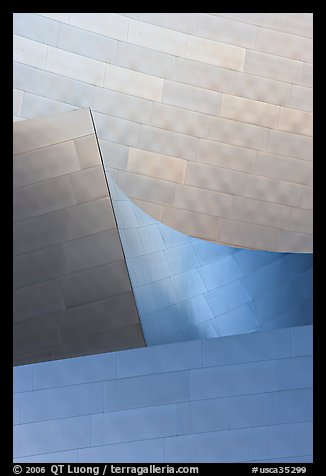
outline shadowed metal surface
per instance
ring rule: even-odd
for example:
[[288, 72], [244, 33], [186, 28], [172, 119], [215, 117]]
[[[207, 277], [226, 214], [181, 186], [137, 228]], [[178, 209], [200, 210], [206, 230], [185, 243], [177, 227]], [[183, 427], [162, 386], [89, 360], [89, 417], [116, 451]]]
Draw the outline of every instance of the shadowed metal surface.
[[14, 256], [13, 260], [14, 288], [14, 365], [144, 346], [144, 340], [116, 225], [92, 121], [89, 110], [76, 110], [71, 112], [39, 119], [25, 121], [14, 124], [13, 192], [14, 236]]
[[207, 338], [308, 324], [312, 322], [312, 254], [301, 254], [277, 253], [242, 249], [224, 246], [190, 237], [170, 228], [148, 216], [127, 197], [108, 173], [113, 205], [140, 318], [147, 345], [153, 345], [202, 338]]

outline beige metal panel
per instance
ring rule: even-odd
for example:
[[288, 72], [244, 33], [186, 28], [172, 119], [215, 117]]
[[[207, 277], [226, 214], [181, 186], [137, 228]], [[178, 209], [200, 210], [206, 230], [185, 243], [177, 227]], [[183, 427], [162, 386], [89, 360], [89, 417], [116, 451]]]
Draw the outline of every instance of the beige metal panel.
[[307, 161], [312, 161], [313, 148], [313, 143], [312, 138], [296, 134], [273, 130], [268, 130], [268, 139], [267, 143], [266, 150], [273, 153], [287, 156], [300, 159]]
[[301, 188], [301, 196], [300, 207], [306, 209], [312, 210], [313, 208], [313, 187], [309, 187], [303, 186]]
[[298, 109], [309, 112], [313, 112], [313, 92], [312, 88], [303, 87], [294, 85], [293, 84], [291, 98], [288, 106]]
[[173, 205], [177, 208], [186, 209], [190, 211], [200, 212], [218, 217], [220, 216], [225, 217], [229, 216], [232, 212], [232, 207], [233, 197], [230, 195], [212, 191], [195, 187], [177, 184], [175, 191], [175, 196]]
[[313, 19], [311, 14], [307, 13], [270, 13], [266, 14], [264, 24], [265, 27], [290, 33], [296, 35], [312, 38], [313, 30]]
[[152, 203], [166, 205], [172, 205], [174, 194], [175, 184], [173, 183], [139, 175], [134, 173], [119, 171], [116, 180], [119, 186], [128, 196]]
[[300, 201], [301, 187], [300, 185], [282, 181], [248, 174], [245, 179], [244, 190], [244, 196], [273, 203], [278, 203], [294, 207], [300, 207]]
[[311, 87], [312, 89], [313, 85], [313, 67], [312, 65], [307, 63], [303, 63], [302, 66], [301, 76], [300, 79], [299, 84], [303, 86]]
[[85, 169], [99, 165], [101, 163], [99, 155], [97, 149], [97, 143], [96, 138], [94, 134], [90, 135], [75, 139], [74, 142], [76, 148], [78, 159], [79, 164], [81, 169]]
[[[19, 59], [15, 66], [15, 88], [22, 92], [16, 93], [16, 118], [48, 114], [52, 111], [63, 111], [75, 106], [90, 107], [95, 110], [94, 119], [99, 131], [105, 167], [116, 177], [120, 175], [123, 192], [131, 190], [133, 199], [139, 201], [140, 207], [161, 218], [164, 205], [172, 208], [180, 171], [163, 166], [164, 176], [146, 177], [147, 169], [139, 157], [134, 173], [128, 164], [129, 148], [143, 149], [154, 157], [155, 166], [159, 164], [158, 157], [173, 157], [217, 168], [275, 180], [275, 195], [260, 188], [254, 177], [248, 178], [246, 188], [231, 191], [240, 200], [245, 192], [263, 203], [282, 203], [308, 210], [312, 205], [310, 192], [301, 193], [298, 204], [297, 193], [291, 194], [283, 189], [285, 182], [289, 183], [289, 190], [297, 190], [296, 184], [307, 187], [312, 186], [312, 123], [312, 66], [311, 62], [312, 14], [299, 13], [279, 14], [262, 13], [172, 14], [143, 13], [137, 14], [40, 14], [66, 24], [59, 25], [59, 49], [49, 46], [49, 51], [57, 50], [57, 73], [42, 70], [47, 67], [39, 62], [44, 50], [44, 34], [36, 29], [29, 31], [27, 26], [19, 31], [27, 53], [18, 48]], [[282, 251], [291, 251], [291, 232], [296, 250], [302, 245], [306, 251], [308, 244], [307, 235], [290, 231], [275, 235], [275, 242]], [[79, 149], [81, 168], [95, 167], [91, 156], [83, 146], [87, 141], [82, 134]], [[105, 83], [94, 86], [94, 75], [98, 65], [100, 72], [107, 61]], [[260, 222], [247, 225], [248, 243], [253, 237]], [[178, 187], [178, 200], [182, 200], [181, 187]], [[197, 229], [197, 236], [203, 236], [203, 229]], [[256, 243], [263, 243], [264, 232]], [[36, 50], [35, 58], [27, 52]], [[34, 59], [40, 66], [32, 66]], [[205, 190], [203, 183], [198, 188]]]
[[115, 59], [114, 64], [122, 67], [163, 78], [169, 77], [174, 67], [174, 56], [164, 53], [139, 46], [131, 43], [119, 42]]
[[220, 225], [221, 229], [220, 238], [221, 242], [232, 244], [235, 246], [239, 246], [251, 249], [261, 249], [265, 247], [275, 251], [277, 247], [279, 234], [279, 230], [264, 226], [245, 223], [246, 222], [220, 218]]
[[173, 182], [183, 183], [184, 181], [187, 161], [173, 157], [146, 151], [139, 149], [130, 148], [129, 150], [127, 170], [131, 172]]
[[13, 217], [15, 221], [22, 220], [35, 216], [42, 215], [57, 210], [63, 209], [76, 204], [77, 203], [70, 183], [69, 176], [62, 176], [34, 184], [14, 190], [13, 197], [13, 209], [14, 207]]
[[288, 104], [291, 92], [291, 85], [282, 81], [262, 77], [251, 74], [238, 72], [234, 72], [231, 90], [230, 92], [236, 96], [244, 97], [277, 105], [284, 105]]
[[40, 149], [17, 155], [13, 163], [13, 183], [15, 188], [24, 186], [36, 182], [42, 181], [77, 171], [80, 169], [77, 153], [73, 141], [66, 141], [54, 145], [45, 147]]
[[14, 34], [13, 39], [13, 58], [15, 61], [33, 66], [37, 68], [44, 68], [46, 63], [47, 49], [47, 45], [37, 42]]
[[212, 13], [212, 16], [213, 15], [225, 18], [229, 18], [237, 21], [251, 24], [261, 26], [264, 24], [265, 20], [266, 13]]
[[207, 115], [202, 114], [175, 107], [157, 103], [154, 103], [152, 109], [149, 123], [154, 126], [160, 128], [195, 136], [203, 137], [207, 137], [208, 133], [208, 119]]
[[258, 31], [256, 45], [256, 50], [279, 56], [283, 56], [289, 58], [309, 62], [311, 63], [313, 58], [312, 39], [281, 32], [264, 28], [259, 28]]
[[222, 142], [253, 149], [264, 149], [267, 139], [267, 134], [269, 129], [258, 126], [245, 123], [224, 118], [212, 117], [208, 120], [210, 121], [209, 138]]
[[[70, 178], [73, 190], [77, 203], [87, 202], [101, 198], [107, 197], [108, 191], [103, 169], [101, 165], [100, 166], [91, 168], [70, 174]], [[89, 185], [92, 184], [92, 187]]]
[[189, 235], [198, 237], [212, 241], [219, 241], [220, 223], [220, 219], [212, 216], [201, 213], [198, 213], [191, 211], [168, 207], [166, 205], [163, 209], [162, 220], [166, 225], [179, 230], [184, 233]]
[[312, 136], [313, 132], [313, 117], [311, 113], [283, 107], [281, 107], [280, 110], [279, 125], [279, 129], [290, 132], [303, 135]]
[[118, 143], [127, 145], [132, 146], [136, 146], [138, 145], [140, 130], [140, 124], [104, 114], [95, 112], [94, 111], [93, 115], [96, 126], [96, 131], [98, 135], [99, 139], [103, 139]]
[[103, 86], [105, 71], [105, 64], [99, 61], [81, 56], [80, 55], [49, 46], [48, 50], [46, 66], [46, 70], [72, 78], [80, 80], [99, 86]]
[[[265, 225], [265, 226], [283, 229], [287, 229], [289, 224], [291, 208], [286, 206], [273, 203], [264, 202], [257, 200], [241, 197], [234, 197], [233, 204], [233, 210], [232, 214], [234, 219], [244, 221], [249, 223]], [[254, 233], [252, 230], [250, 234]]]
[[112, 168], [116, 169], [127, 170], [128, 154], [128, 150], [130, 149], [126, 146], [101, 139], [100, 138], [99, 143], [102, 154], [106, 165], [109, 161], [110, 166], [106, 168], [112, 169]]
[[206, 189], [237, 195], [242, 191], [244, 180], [244, 174], [237, 171], [233, 171], [218, 167], [214, 167], [202, 164], [189, 162], [187, 166], [185, 183], [191, 185]]
[[187, 42], [187, 35], [183, 33], [178, 32], [165, 28], [140, 21], [131, 19], [129, 22], [128, 39], [129, 42], [143, 47], [152, 49], [178, 56], [184, 56]]
[[197, 145], [198, 147], [198, 138], [188, 135], [177, 133], [170, 131], [149, 126], [142, 125], [141, 128], [139, 147], [148, 150], [166, 155], [169, 155], [188, 160], [195, 160]]
[[[91, 100], [94, 86], [81, 81], [78, 79], [72, 79], [58, 74], [43, 70], [32, 68], [34, 75], [30, 69], [25, 73], [31, 76], [31, 81], [25, 85], [26, 91], [33, 93], [33, 94], [63, 102], [81, 107], [89, 107]], [[22, 80], [21, 76], [25, 72], [18, 69], [18, 72], [15, 72], [14, 76], [17, 76], [17, 83], [19, 84]]]
[[247, 223], [242, 223], [242, 246], [247, 247], [253, 249], [261, 249], [266, 247], [272, 251], [276, 251], [278, 248], [279, 238], [279, 234], [280, 230], [278, 229], [256, 225], [252, 225]]
[[137, 98], [128, 94], [121, 93], [107, 89], [96, 87], [94, 87], [92, 103], [92, 111], [100, 112], [106, 114], [107, 114], [109, 110], [111, 116], [114, 116], [131, 121], [140, 122], [148, 122], [150, 117], [152, 102], [148, 100]]
[[165, 77], [170, 80], [208, 90], [226, 92], [230, 92], [230, 88], [234, 71], [220, 67], [215, 66], [211, 64], [204, 63], [183, 58], [175, 57], [174, 60], [174, 65], [172, 69], [168, 71]]
[[69, 51], [77, 54], [109, 63], [113, 61], [116, 53], [117, 45], [117, 41], [113, 39], [109, 38], [69, 25], [65, 25], [61, 24], [59, 30], [57, 42], [55, 46], [61, 49]]
[[74, 105], [40, 96], [41, 95], [25, 92], [24, 97], [22, 111], [22, 116], [26, 119], [57, 114], [74, 110], [76, 105]]
[[255, 174], [264, 176], [301, 184], [312, 185], [313, 176], [312, 175], [312, 164], [308, 163], [305, 161], [283, 156], [265, 153], [258, 151], [255, 166]]
[[89, 120], [90, 116], [89, 111], [85, 110], [77, 110], [67, 114], [64, 113], [49, 117], [33, 119], [29, 121], [25, 121], [15, 124], [13, 149], [14, 155], [20, 154], [29, 151], [68, 140], [86, 135], [93, 134], [92, 122]]
[[229, 69], [235, 69], [233, 70], [243, 71], [245, 56], [245, 49], [239, 47], [197, 37], [193, 37], [189, 36], [188, 39], [185, 57], [189, 59], [219, 66]]
[[224, 243], [232, 246], [242, 246], [243, 232], [243, 222], [234, 220], [227, 218], [219, 218], [220, 231], [219, 240], [222, 244]]
[[311, 253], [313, 249], [313, 234], [303, 234], [285, 230], [279, 230], [278, 246], [277, 249], [279, 251], [286, 251], [290, 249], [292, 252], [305, 253]]
[[115, 14], [106, 15], [102, 13], [71, 13], [69, 21], [70, 24], [79, 28], [83, 29], [119, 40], [126, 40], [127, 38], [128, 26], [129, 20], [121, 15]]
[[176, 82], [169, 81], [165, 80], [164, 83], [162, 98], [162, 102], [168, 104], [191, 110], [214, 115], [218, 114], [221, 98], [221, 94], [214, 91], [210, 91], [202, 88], [190, 86]]
[[219, 142], [202, 139], [200, 139], [199, 142], [197, 157], [196, 158], [198, 162], [202, 162], [209, 165], [213, 165], [229, 169], [247, 172], [252, 172], [255, 164], [256, 151], [252, 149], [247, 149], [240, 147], [233, 146]]
[[163, 79], [150, 75], [112, 65], [107, 65], [105, 74], [104, 87], [128, 94], [143, 98], [157, 101], [161, 100], [163, 85]]
[[291, 216], [289, 230], [294, 231], [300, 233], [308, 234], [312, 234], [313, 224], [313, 213], [311, 210], [297, 209], [293, 209], [291, 212]]
[[303, 64], [299, 61], [252, 50], [247, 50], [244, 67], [244, 71], [252, 74], [282, 81], [298, 84], [302, 65]]
[[160, 26], [166, 28], [190, 34], [195, 34], [199, 15], [198, 13], [182, 13], [181, 15], [177, 15], [168, 13], [137, 13], [137, 19], [143, 22]]
[[256, 36], [257, 28], [254, 26], [246, 24], [242, 22], [234, 21], [231, 19], [221, 18], [205, 13], [201, 13], [199, 16], [197, 35], [202, 37], [221, 42], [251, 49], [255, 47]]
[[279, 108], [276, 106], [262, 102], [256, 101], [249, 99], [241, 98], [224, 94], [222, 96], [221, 116], [238, 121], [249, 123], [271, 128], [275, 128], [278, 126]]

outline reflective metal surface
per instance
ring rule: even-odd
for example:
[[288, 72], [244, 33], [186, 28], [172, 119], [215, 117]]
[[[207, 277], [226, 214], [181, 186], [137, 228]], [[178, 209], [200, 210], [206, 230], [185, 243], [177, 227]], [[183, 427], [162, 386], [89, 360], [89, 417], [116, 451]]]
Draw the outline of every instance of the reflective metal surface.
[[89, 110], [77, 110], [63, 114], [14, 123], [14, 156], [13, 160], [14, 182], [13, 202], [14, 228], [14, 361], [15, 365], [143, 346], [144, 341], [113, 212], [91, 117]]
[[128, 462], [244, 462], [281, 460], [292, 457], [291, 462], [309, 462], [312, 458], [312, 325], [270, 331], [169, 344], [21, 366], [14, 369], [14, 462], [77, 462], [94, 463], [111, 461]]
[[109, 175], [109, 183], [113, 205], [134, 293], [147, 345], [153, 345], [202, 338], [214, 337], [307, 324], [312, 323], [312, 255], [268, 252], [228, 247], [190, 237], [172, 229], [148, 216], [127, 197], [116, 184], [113, 177]]

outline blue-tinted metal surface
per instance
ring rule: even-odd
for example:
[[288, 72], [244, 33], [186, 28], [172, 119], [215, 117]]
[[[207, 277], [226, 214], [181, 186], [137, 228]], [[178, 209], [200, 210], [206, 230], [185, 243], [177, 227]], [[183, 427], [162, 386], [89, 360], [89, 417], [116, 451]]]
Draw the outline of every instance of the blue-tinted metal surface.
[[208, 242], [185, 235], [166, 226], [147, 215], [122, 192], [107, 171], [111, 196], [144, 334], [148, 345], [153, 345], [202, 338], [214, 337], [307, 324], [312, 323], [312, 255], [268, 252], [234, 248]]
[[[14, 462], [118, 462], [214, 462], [269, 461], [292, 458], [291, 462], [307, 462], [311, 460], [312, 446], [312, 326], [302, 326], [265, 332], [258, 332], [211, 339], [184, 342], [33, 364], [14, 368]], [[200, 324], [190, 329], [200, 329]]]

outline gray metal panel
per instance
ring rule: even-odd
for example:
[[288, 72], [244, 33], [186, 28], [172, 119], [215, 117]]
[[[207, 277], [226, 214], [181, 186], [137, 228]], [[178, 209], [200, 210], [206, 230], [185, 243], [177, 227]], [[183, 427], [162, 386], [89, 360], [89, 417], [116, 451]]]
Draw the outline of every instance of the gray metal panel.
[[31, 253], [22, 254], [14, 257], [13, 262], [13, 279], [14, 287], [20, 287], [25, 286], [55, 278], [66, 273], [66, 262], [61, 244], [58, 245], [50, 246]]
[[112, 229], [102, 232], [89, 235], [69, 241], [63, 244], [64, 254], [67, 261], [68, 269], [70, 273], [77, 272], [87, 268], [94, 267], [120, 260], [121, 258], [122, 250], [117, 229], [112, 228]]
[[[90, 111], [78, 110], [69, 113], [27, 121], [14, 125], [14, 219], [14, 361], [15, 365], [143, 346], [144, 341], [116, 224]], [[46, 82], [51, 82], [54, 78], [44, 73]]]
[[21, 322], [31, 318], [56, 312], [65, 308], [60, 286], [58, 281], [48, 281], [36, 285], [23, 287], [19, 289], [14, 290], [13, 300], [14, 322]]
[[124, 261], [120, 260], [113, 263], [95, 267], [85, 271], [78, 272], [62, 278], [61, 282], [65, 304], [68, 308], [73, 307], [93, 301], [101, 300], [101, 299], [130, 291], [130, 285], [127, 270]]

